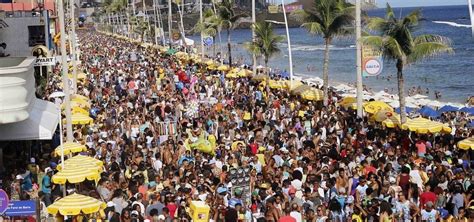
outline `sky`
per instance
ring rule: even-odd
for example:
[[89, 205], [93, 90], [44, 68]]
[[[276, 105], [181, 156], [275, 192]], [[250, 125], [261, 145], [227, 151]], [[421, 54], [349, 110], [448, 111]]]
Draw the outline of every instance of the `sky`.
[[385, 7], [387, 1], [388, 2], [389, 2], [392, 7], [409, 7], [426, 6], [430, 6], [451, 5], [462, 5], [467, 4], [467, 0], [377, 0], [377, 5], [380, 7]]

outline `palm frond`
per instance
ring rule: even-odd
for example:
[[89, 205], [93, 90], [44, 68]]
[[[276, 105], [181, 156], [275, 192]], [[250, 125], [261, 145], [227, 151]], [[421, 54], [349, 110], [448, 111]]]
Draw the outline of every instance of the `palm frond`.
[[385, 36], [383, 40], [383, 57], [386, 59], [399, 60], [397, 59], [405, 60], [406, 58], [406, 56], [402, 48], [399, 43], [395, 38], [389, 36]]
[[386, 14], [385, 19], [387, 20], [394, 21], [395, 23], [396, 19], [395, 14], [393, 10], [393, 9], [387, 1], [386, 6]]
[[349, 27], [352, 27], [352, 21], [354, 21], [354, 17], [352, 15], [348, 14], [342, 14], [338, 16], [337, 16], [330, 25], [328, 31], [329, 36], [337, 37], [347, 35], [349, 34], [348, 30], [350, 30]]
[[412, 12], [403, 18], [403, 24], [406, 25], [413, 27], [414, 26], [418, 25], [418, 22], [421, 16], [421, 11], [422, 10], [418, 9], [413, 11]]
[[436, 42], [424, 42], [415, 45], [412, 50], [412, 53], [408, 56], [407, 61], [408, 64], [416, 63], [431, 57], [446, 53], [451, 54], [449, 53], [454, 53], [454, 50], [448, 45], [442, 43]]
[[308, 23], [304, 23], [300, 26], [304, 28], [308, 31], [308, 32], [314, 35], [318, 35], [323, 33], [323, 32], [322, 28], [320, 24], [315, 22], [310, 22]]
[[368, 21], [366, 27], [368, 29], [372, 31], [378, 31], [382, 32], [384, 28], [386, 25], [386, 20], [382, 18], [376, 17], [375, 17], [368, 19]]

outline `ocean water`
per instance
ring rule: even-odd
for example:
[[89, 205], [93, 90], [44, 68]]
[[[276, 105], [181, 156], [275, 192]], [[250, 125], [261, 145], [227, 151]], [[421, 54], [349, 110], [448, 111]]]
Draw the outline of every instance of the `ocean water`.
[[[451, 38], [455, 53], [450, 55], [441, 55], [411, 66], [405, 69], [405, 77], [406, 89], [420, 86], [424, 91], [429, 90], [429, 96], [434, 99], [434, 92], [439, 91], [442, 96], [440, 100], [447, 102], [459, 102], [464, 103], [469, 96], [474, 96], [474, 40], [471, 36], [471, 31], [469, 23], [469, 14], [467, 6], [445, 6], [441, 7], [422, 7], [422, 19], [418, 29], [415, 34], [421, 34], [426, 33], [442, 35]], [[311, 35], [301, 28], [290, 28], [290, 34], [295, 75], [306, 77], [321, 77], [324, 51], [323, 38]], [[355, 41], [353, 37], [346, 37], [334, 40], [330, 48], [330, 62], [329, 73], [330, 83], [354, 83], [356, 79], [355, 54]], [[365, 77], [362, 83], [375, 92], [387, 88], [392, 94], [397, 92], [395, 63], [391, 62], [385, 62], [383, 72], [377, 77]], [[251, 40], [251, 30], [234, 30], [231, 34], [231, 39], [233, 43], [233, 60], [240, 59], [244, 62], [251, 64], [251, 55], [243, 48], [243, 43]], [[270, 59], [270, 67], [288, 71], [288, 51], [286, 41], [280, 44], [281, 53]], [[416, 8], [394, 8], [396, 15], [404, 16]], [[376, 9], [368, 12], [369, 15], [383, 17], [386, 9]], [[275, 33], [285, 35], [285, 28], [276, 28]], [[222, 43], [224, 44], [228, 37], [222, 32]], [[199, 36], [190, 36], [195, 40], [199, 40]], [[227, 51], [224, 45], [223, 52]]]

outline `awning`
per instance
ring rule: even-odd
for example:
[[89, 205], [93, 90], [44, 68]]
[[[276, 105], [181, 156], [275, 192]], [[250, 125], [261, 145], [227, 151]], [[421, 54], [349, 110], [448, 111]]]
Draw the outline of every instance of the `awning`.
[[24, 121], [0, 125], [0, 141], [25, 140], [50, 140], [56, 129], [58, 122], [58, 113], [59, 111], [53, 103], [46, 101], [38, 99], [33, 99], [33, 106], [29, 114], [30, 114], [29, 118]]

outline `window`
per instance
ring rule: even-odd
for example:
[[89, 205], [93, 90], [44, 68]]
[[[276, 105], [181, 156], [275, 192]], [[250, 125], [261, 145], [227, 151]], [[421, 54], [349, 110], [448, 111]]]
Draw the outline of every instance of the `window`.
[[45, 45], [45, 34], [44, 26], [28, 26], [29, 40], [29, 46], [32, 47], [38, 45]]

